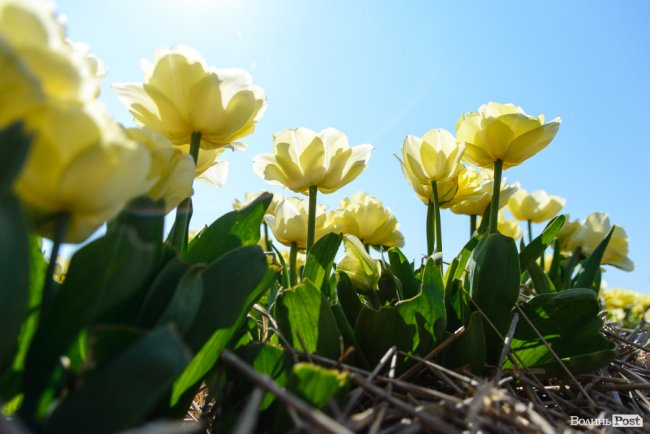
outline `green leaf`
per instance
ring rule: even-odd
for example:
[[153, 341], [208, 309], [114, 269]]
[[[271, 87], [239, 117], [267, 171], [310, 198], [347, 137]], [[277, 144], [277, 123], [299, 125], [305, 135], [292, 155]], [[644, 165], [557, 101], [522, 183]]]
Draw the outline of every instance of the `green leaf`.
[[416, 296], [420, 289], [420, 285], [415, 276], [415, 273], [412, 265], [403, 254], [400, 249], [393, 247], [388, 250], [388, 255], [390, 263], [390, 268], [394, 276], [398, 278], [402, 286], [403, 295], [406, 300], [415, 296]]
[[132, 200], [118, 216], [107, 225], [107, 233], [124, 226], [129, 227], [135, 230], [140, 240], [158, 245], [162, 248], [162, 242], [164, 227], [164, 220], [165, 216], [164, 205], [162, 201], [157, 202], [147, 196], [143, 196]]
[[356, 323], [358, 315], [362, 307], [362, 304], [358, 296], [348, 275], [340, 272], [338, 274], [337, 293], [337, 297], [348, 322], [351, 326]]
[[616, 227], [614, 225], [607, 235], [587, 258], [582, 262], [582, 269], [573, 282], [572, 288], [592, 288], [598, 292], [601, 288], [594, 285], [600, 271], [600, 267], [603, 256]]
[[92, 373], [84, 382], [82, 387], [76, 390], [57, 407], [47, 422], [45, 433], [87, 434], [91, 432], [95, 434], [107, 434], [133, 426], [143, 420], [165, 394], [175, 379], [187, 364], [190, 358], [181, 338], [172, 327], [163, 327], [153, 331], [138, 341], [114, 359], [102, 369]]
[[533, 285], [537, 294], [540, 294], [556, 292], [554, 285], [541, 268], [536, 262], [531, 262], [528, 267], [528, 271], [533, 283]]
[[[512, 310], [518, 298], [520, 277], [519, 258], [516, 245], [513, 239], [498, 233], [490, 233], [480, 240], [470, 258], [468, 265], [468, 276], [471, 299], [480, 307], [487, 317], [504, 337], [512, 319]], [[485, 328], [487, 362], [493, 363], [497, 361], [503, 341], [487, 322]]]
[[183, 276], [191, 269], [191, 265], [183, 263], [178, 257], [174, 257], [165, 266], [155, 279], [149, 289], [146, 297], [141, 306], [136, 324], [141, 327], [150, 328], [154, 326], [159, 320], [167, 308], [174, 295]]
[[226, 347], [243, 323], [249, 310], [255, 302], [266, 291], [277, 276], [275, 272], [268, 268], [264, 252], [257, 246], [249, 246], [236, 249], [224, 255], [210, 265], [202, 272], [203, 284], [203, 296], [196, 316], [185, 336], [187, 342], [196, 355], [174, 385], [171, 401], [171, 405], [176, 405], [183, 394], [198, 383], [214, 366], [222, 351]]
[[[570, 289], [561, 292], [536, 296], [521, 306], [522, 310], [566, 366], [575, 374], [587, 372], [597, 369], [611, 362], [616, 357], [615, 346], [601, 333], [603, 322], [598, 316], [600, 310], [596, 293], [589, 289]], [[528, 368], [543, 368], [547, 376], [565, 376], [565, 372], [542, 341], [523, 317], [519, 321], [510, 347]], [[511, 362], [507, 360], [503, 367], [512, 368]]]
[[519, 258], [521, 271], [527, 270], [530, 264], [534, 262], [543, 254], [545, 250], [555, 239], [566, 220], [565, 215], [559, 215], [552, 219], [546, 226], [540, 235], [534, 239], [527, 245], [522, 250]]
[[307, 363], [298, 363], [293, 366], [289, 380], [288, 389], [317, 409], [323, 409], [334, 395], [348, 388], [349, 382], [349, 378], [347, 372], [342, 372]]
[[278, 298], [276, 302], [275, 317], [279, 327], [285, 337], [295, 348], [309, 353], [313, 353], [336, 360], [340, 354], [341, 335], [337, 325], [336, 320], [325, 297], [317, 287], [309, 280], [305, 280], [302, 284], [284, 291]]
[[27, 316], [30, 290], [30, 245], [26, 223], [21, 207], [18, 201], [10, 195], [0, 196], [0, 239], [2, 243], [0, 250], [0, 317], [2, 321], [2, 327], [0, 327], [0, 376], [10, 367], [15, 356], [19, 340], [19, 336], [23, 322]]
[[465, 366], [470, 366], [474, 373], [481, 374], [485, 368], [486, 348], [484, 324], [481, 313], [477, 311], [471, 314], [464, 334], [449, 346], [445, 351], [443, 357], [443, 362], [445, 366], [452, 369], [456, 369]]
[[171, 322], [175, 324], [179, 332], [183, 334], [187, 332], [194, 321], [196, 316], [200, 309], [204, 291], [202, 274], [203, 268], [195, 266], [186, 271], [180, 280], [174, 293], [158, 323], [159, 325]]
[[392, 306], [386, 306], [377, 310], [364, 305], [359, 314], [355, 326], [355, 334], [358, 342], [370, 365], [374, 366], [390, 347], [394, 346], [405, 352], [424, 355], [432, 349], [444, 330], [445, 326], [444, 292], [438, 265], [437, 267], [431, 259], [427, 262], [423, 275], [423, 282], [422, 289], [418, 295], [412, 299], [401, 301]]
[[313, 245], [307, 256], [305, 267], [303, 273], [303, 279], [308, 279], [314, 284], [316, 288], [322, 288], [328, 278], [341, 242], [342, 238], [341, 234], [331, 233], [324, 236]]
[[203, 230], [189, 243], [185, 258], [192, 263], [210, 263], [230, 251], [239, 247], [255, 245], [260, 239], [260, 227], [265, 212], [270, 204], [273, 197], [271, 193], [264, 193], [244, 208], [225, 214], [208, 227]]
[[351, 356], [352, 360], [356, 361], [355, 365], [361, 365], [361, 367], [368, 370], [371, 368], [356, 339], [353, 328], [348, 321], [340, 304], [335, 304], [330, 307], [336, 320], [338, 328], [341, 333], [345, 347], [354, 349], [354, 352]]
[[140, 329], [129, 326], [106, 324], [93, 327], [89, 341], [92, 342], [89, 349], [90, 366], [96, 369], [100, 368], [106, 365], [118, 354], [142, 338], [145, 333]]
[[483, 235], [475, 234], [464, 246], [458, 256], [454, 259], [445, 273], [446, 290], [447, 292], [449, 286], [452, 285], [454, 280], [460, 280], [465, 272], [466, 267], [470, 257]]
[[27, 157], [31, 144], [31, 136], [25, 130], [23, 123], [19, 121], [8, 126], [0, 131], [0, 155], [3, 155], [0, 159], [0, 197], [11, 191], [15, 179], [19, 174]]
[[150, 244], [142, 243], [132, 230], [125, 228], [102, 237], [85, 246], [73, 256], [64, 283], [55, 295], [42, 317], [29, 349], [25, 363], [25, 404], [21, 410], [27, 420], [33, 418], [41, 394], [47, 386], [60, 357], [66, 352], [83, 327], [93, 322], [107, 312], [128, 303], [130, 298], [139, 291], [148, 280], [156, 259], [156, 248]]

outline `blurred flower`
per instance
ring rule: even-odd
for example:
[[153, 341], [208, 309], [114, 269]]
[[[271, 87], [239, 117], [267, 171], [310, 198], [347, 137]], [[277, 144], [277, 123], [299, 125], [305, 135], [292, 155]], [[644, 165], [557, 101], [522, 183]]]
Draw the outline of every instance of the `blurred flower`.
[[[508, 221], [503, 214], [504, 213], [499, 212], [497, 226], [498, 232], [504, 235], [516, 240], [522, 237], [523, 234], [520, 229], [519, 221], [514, 219]], [[481, 221], [480, 217], [478, 219], [478, 225]]]
[[[305, 249], [307, 238], [308, 202], [299, 198], [294, 197], [290, 197], [282, 200], [277, 206], [273, 215], [265, 215], [264, 220], [273, 233], [277, 241], [289, 247], [295, 242], [299, 249]], [[334, 230], [331, 216], [326, 213], [326, 206], [322, 205], [317, 205], [315, 221], [315, 240]]]
[[404, 239], [399, 229], [399, 224], [389, 209], [384, 207], [380, 200], [363, 192], [358, 192], [348, 198], [344, 198], [340, 203], [340, 208], [334, 212], [334, 221], [337, 228], [340, 232], [353, 235], [360, 239], [363, 243], [374, 246], [395, 247], [403, 247]]
[[[590, 214], [573, 233], [570, 238], [567, 246], [570, 251], [575, 250], [578, 246], [585, 255], [591, 254], [606, 236], [612, 228], [608, 215], [604, 213], [596, 212]], [[624, 229], [617, 225], [614, 230], [603, 256], [601, 263], [615, 266], [625, 271], [633, 271], [635, 267], [633, 262], [628, 257], [628, 238]]]
[[59, 256], [56, 261], [53, 277], [54, 280], [60, 283], [63, 283], [67, 274], [69, 268], [70, 260], [71, 259]]
[[511, 104], [503, 104], [491, 102], [479, 107], [478, 112], [471, 112], [463, 114], [457, 123], [456, 130], [457, 140], [466, 144], [464, 159], [471, 164], [482, 167], [491, 168], [496, 160], [502, 160], [504, 169], [518, 165], [538, 152], [549, 144], [555, 136], [560, 126], [560, 119], [556, 118], [552, 121], [545, 124], [543, 115], [532, 117], [525, 113], [522, 108]]
[[573, 234], [580, 226], [580, 222], [578, 220], [570, 221], [570, 214], [565, 214], [566, 219], [564, 224], [558, 233], [556, 237], [560, 245], [560, 252], [567, 252], [571, 253], [576, 247], [570, 245], [570, 241]]
[[609, 314], [610, 318], [614, 321], [620, 322], [627, 326], [636, 326], [645, 318], [647, 318], [650, 311], [650, 294], [643, 294], [627, 289], [620, 289], [616, 289], [604, 290], [600, 293], [605, 309]]
[[[72, 102], [83, 103], [93, 100], [99, 93], [99, 86], [102, 77], [98, 74], [97, 63], [93, 65], [89, 60], [89, 50], [82, 50], [66, 39], [64, 28], [55, 16], [51, 4], [40, 0], [0, 0], [0, 40], [18, 55], [31, 74], [39, 80], [44, 93], [48, 96], [68, 103]], [[3, 63], [3, 76], [6, 68]]]
[[[306, 263], [306, 254], [301, 252], [297, 252], [296, 259], [296, 267], [299, 271]], [[290, 263], [290, 251], [285, 249], [283, 249], [279, 251], [284, 261], [287, 266], [288, 267]], [[297, 273], [299, 278], [300, 273]]]
[[144, 126], [143, 128], [130, 128], [126, 130], [131, 140], [144, 145], [150, 154], [152, 163], [148, 178], [155, 183], [149, 192], [149, 196], [156, 201], [164, 200], [166, 213], [177, 207], [184, 199], [191, 196], [193, 191], [192, 187], [195, 171], [195, 166], [192, 156], [184, 154], [165, 137]]
[[190, 47], [178, 46], [171, 49], [162, 49], [155, 52], [154, 59], [155, 65], [143, 59], [141, 63], [145, 78], [144, 83], [131, 83], [115, 84], [113, 87], [121, 102], [126, 106], [141, 125], [146, 126], [167, 137], [176, 145], [189, 145], [192, 132], [201, 132], [201, 149], [215, 149], [227, 147], [241, 149], [246, 146], [236, 141], [254, 131], [256, 123], [262, 115], [266, 104], [264, 91], [258, 86], [253, 85], [251, 77], [247, 72], [237, 69], [218, 69], [207, 65], [199, 53]]
[[282, 131], [274, 134], [274, 154], [258, 154], [253, 161], [253, 170], [261, 177], [272, 184], [283, 186], [297, 193], [307, 194], [311, 186], [318, 187], [318, 191], [325, 193], [332, 193], [355, 179], [365, 168], [370, 157], [372, 146], [367, 144], [350, 147], [346, 135], [334, 128], [327, 128], [318, 133], [306, 128], [299, 127]]
[[371, 257], [365, 249], [363, 244], [355, 235], [345, 234], [343, 240], [345, 252], [345, 256], [337, 263], [337, 271], [346, 273], [352, 281], [354, 287], [361, 292], [367, 293], [378, 288], [378, 284], [381, 273], [381, 268], [380, 261]]
[[543, 190], [539, 190], [529, 193], [520, 187], [510, 198], [507, 205], [509, 210], [515, 218], [521, 221], [530, 221], [534, 223], [540, 223], [549, 220], [558, 214], [566, 204], [566, 200], [558, 196], [550, 195]]
[[[258, 197], [264, 192], [253, 193], [251, 192], [247, 192], [243, 201], [236, 199], [233, 202], [233, 209], [238, 210], [245, 207]], [[273, 197], [271, 202], [265, 213], [266, 214], [274, 214], [278, 204], [283, 200], [283, 196], [278, 193], [272, 193]]]
[[107, 220], [115, 216], [128, 201], [148, 191], [155, 183], [147, 180], [151, 166], [151, 160], [148, 150], [129, 140], [125, 133], [108, 115], [98, 103], [89, 103], [82, 106], [54, 103], [39, 109], [27, 118], [27, 128], [35, 134], [30, 155], [15, 185], [16, 192], [26, 205], [40, 235], [51, 238], [53, 233], [52, 216], [67, 212], [71, 218], [64, 242], [81, 243]]
[[423, 184], [430, 184], [434, 181], [444, 181], [454, 176], [457, 172], [465, 148], [465, 144], [457, 144], [452, 134], [442, 129], [432, 129], [421, 138], [411, 135], [405, 138], [402, 149], [403, 159], [403, 166], [412, 178]]
[[[453, 201], [451, 205], [451, 211], [457, 214], [472, 215], [482, 215], [490, 204], [492, 199], [494, 181], [492, 171], [485, 169], [476, 169], [468, 167], [463, 175], [459, 179], [459, 191], [458, 198]], [[509, 198], [520, 188], [518, 182], [513, 184], [507, 184], [504, 179], [501, 184], [501, 190], [499, 198], [499, 203], [500, 207], [505, 206]]]

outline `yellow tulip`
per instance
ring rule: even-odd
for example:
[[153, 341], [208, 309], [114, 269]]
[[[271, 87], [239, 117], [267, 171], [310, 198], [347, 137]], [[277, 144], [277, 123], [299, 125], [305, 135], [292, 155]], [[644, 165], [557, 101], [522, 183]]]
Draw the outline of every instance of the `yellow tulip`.
[[80, 49], [66, 39], [64, 28], [53, 12], [50, 4], [39, 0], [0, 0], [0, 40], [4, 41], [22, 60], [30, 72], [39, 80], [46, 95], [68, 102], [87, 102], [92, 100], [98, 95], [101, 76], [89, 60], [89, 53]]
[[[282, 200], [277, 206], [273, 215], [265, 215], [264, 220], [273, 233], [277, 241], [289, 247], [295, 243], [298, 249], [305, 249], [307, 244], [308, 205], [307, 201], [294, 197], [290, 197]], [[327, 206], [322, 205], [318, 205], [316, 209], [315, 224], [315, 238], [316, 240], [328, 233], [334, 231], [332, 216], [326, 213]]]
[[[437, 187], [439, 200], [441, 208], [448, 208], [454, 204], [467, 199], [477, 198], [479, 193], [477, 189], [473, 189], [469, 182], [464, 186], [467, 188], [461, 188], [460, 183], [465, 182], [470, 180], [465, 175], [467, 168], [462, 164], [457, 166], [456, 172], [447, 179], [441, 181], [437, 181]], [[399, 159], [403, 174], [413, 189], [419, 199], [426, 205], [433, 201], [433, 192], [431, 183], [422, 183], [415, 178], [411, 172], [407, 169], [406, 164]]]
[[560, 251], [570, 253], [574, 250], [576, 246], [571, 246], [571, 238], [574, 232], [580, 227], [580, 223], [578, 220], [570, 221], [570, 215], [566, 214], [566, 219], [564, 224], [558, 233], [556, 237], [560, 245]]
[[534, 223], [541, 223], [549, 220], [558, 214], [566, 204], [566, 200], [558, 196], [550, 195], [543, 190], [539, 190], [529, 193], [520, 187], [509, 199], [507, 205], [509, 210], [514, 217], [521, 221], [530, 221]]
[[16, 53], [0, 38], [0, 69], [2, 73], [0, 76], [0, 129], [15, 121], [20, 119], [36, 107], [43, 103], [45, 97], [42, 92], [39, 80], [36, 76], [32, 75], [28, 68]]
[[145, 146], [150, 154], [152, 163], [148, 179], [155, 183], [149, 192], [149, 196], [156, 201], [163, 200], [165, 205], [165, 213], [168, 213], [193, 193], [192, 185], [195, 173], [195, 165], [191, 156], [183, 153], [177, 148], [165, 137], [147, 128], [130, 128], [126, 130], [130, 139]]
[[522, 108], [511, 104], [503, 104], [492, 102], [479, 107], [478, 112], [464, 113], [457, 123], [456, 130], [457, 140], [466, 144], [464, 159], [471, 164], [481, 167], [489, 168], [493, 167], [496, 160], [503, 160], [503, 169], [518, 165], [544, 148], [553, 140], [560, 126], [560, 118], [556, 118], [552, 121], [545, 124], [543, 115], [532, 117], [525, 113]]
[[[497, 224], [497, 228], [500, 233], [516, 240], [522, 237], [523, 233], [520, 228], [519, 221], [514, 219], [510, 220], [506, 219], [503, 213], [499, 212], [498, 217]], [[480, 224], [482, 218], [478, 218], [478, 223]]]
[[273, 184], [285, 187], [297, 193], [308, 194], [310, 187], [316, 187], [322, 193], [332, 193], [355, 179], [366, 166], [373, 146], [367, 144], [350, 147], [346, 135], [334, 128], [327, 128], [318, 133], [309, 129], [300, 127], [286, 130], [274, 134], [274, 154], [258, 154], [253, 161], [253, 169], [260, 177]]
[[362, 242], [355, 235], [345, 234], [343, 237], [345, 256], [337, 263], [337, 270], [348, 275], [352, 282], [354, 287], [361, 292], [370, 292], [378, 288], [378, 284], [381, 274], [381, 266], [379, 260], [372, 258], [366, 251]]
[[[568, 244], [571, 251], [578, 247], [586, 255], [591, 254], [610, 231], [612, 227], [608, 215], [600, 212], [590, 213], [586, 218], [571, 236]], [[625, 271], [633, 271], [635, 267], [633, 262], [628, 257], [628, 238], [624, 229], [617, 225], [614, 230], [603, 256], [601, 263], [615, 266]]]
[[[453, 213], [472, 216], [473, 215], [482, 215], [492, 200], [494, 181], [492, 172], [485, 169], [479, 169], [467, 168], [465, 174], [459, 178], [459, 198], [454, 200], [450, 207]], [[501, 189], [499, 199], [499, 208], [505, 206], [508, 200], [519, 188], [519, 183], [509, 184], [504, 180], [501, 184]]]
[[[243, 201], [236, 199], [233, 202], [233, 209], [238, 210], [245, 207], [258, 197], [265, 192], [261, 192], [255, 193], [247, 192]], [[273, 197], [271, 202], [265, 213], [266, 214], [274, 214], [278, 204], [283, 200], [283, 196], [278, 193], [272, 193]]]
[[334, 223], [340, 232], [353, 235], [366, 244], [374, 246], [395, 247], [403, 247], [404, 239], [399, 229], [399, 224], [389, 209], [384, 207], [378, 199], [363, 192], [358, 192], [348, 198], [344, 198], [340, 203], [340, 208], [334, 212]]
[[97, 103], [89, 103], [82, 106], [57, 103], [39, 109], [27, 118], [27, 127], [34, 137], [29, 157], [15, 185], [15, 190], [25, 204], [35, 223], [37, 232], [51, 239], [54, 230], [52, 218], [58, 214], [67, 213], [70, 219], [64, 242], [81, 243], [107, 220], [115, 216], [128, 201], [148, 191], [153, 183], [147, 180], [151, 165], [151, 158], [145, 148], [128, 139], [123, 131]]
[[423, 184], [430, 184], [434, 181], [444, 181], [454, 176], [457, 172], [465, 148], [465, 144], [457, 144], [452, 134], [442, 129], [432, 129], [421, 138], [410, 135], [405, 138], [402, 150], [404, 167], [414, 179]]
[[113, 86], [120, 100], [129, 110], [138, 122], [169, 138], [176, 145], [188, 145], [194, 132], [201, 133], [201, 149], [213, 149], [228, 147], [240, 150], [246, 146], [236, 141], [254, 132], [256, 123], [263, 114], [266, 103], [264, 91], [258, 86], [252, 84], [251, 76], [247, 72], [237, 69], [218, 69], [207, 65], [199, 53], [193, 49], [185, 46], [177, 46], [169, 50], [165, 49], [155, 51], [155, 64], [145, 61], [141, 62], [145, 77], [144, 83], [129, 83], [117, 84]]

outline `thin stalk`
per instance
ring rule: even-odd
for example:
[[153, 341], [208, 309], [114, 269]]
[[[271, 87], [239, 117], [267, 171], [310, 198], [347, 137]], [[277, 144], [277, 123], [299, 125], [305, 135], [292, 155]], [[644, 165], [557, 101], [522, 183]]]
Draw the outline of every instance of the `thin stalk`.
[[60, 248], [70, 223], [70, 214], [63, 212], [54, 216], [54, 236], [52, 240], [53, 243], [50, 255], [50, 259], [46, 271], [43, 288], [41, 307], [41, 313], [43, 313], [53, 298], [54, 273], [55, 271]]
[[435, 230], [435, 207], [433, 201], [430, 199], [427, 208], [426, 226], [427, 246], [427, 255], [430, 256], [432, 255], [434, 250]]
[[488, 233], [498, 233], [498, 214], [500, 198], [501, 182], [502, 173], [503, 167], [503, 160], [496, 160], [494, 164], [494, 182], [492, 199], [490, 211], [489, 229]]
[[[176, 215], [174, 227], [174, 232], [172, 242], [173, 246], [180, 252], [184, 252], [187, 247], [188, 233], [192, 210], [192, 204], [191, 197], [188, 197], [179, 204], [176, 211]], [[201, 132], [194, 132], [191, 134], [190, 153], [196, 165], [197, 164], [200, 147], [201, 137]]]
[[530, 244], [533, 240], [532, 226], [532, 222], [533, 221], [529, 220], [527, 222], [528, 228], [529, 242]]
[[473, 236], [477, 228], [477, 216], [475, 215], [470, 215], [470, 238]]
[[307, 238], [306, 251], [308, 254], [310, 250], [314, 243], [315, 231], [316, 210], [317, 200], [317, 194], [318, 190], [316, 186], [309, 186], [309, 208], [308, 219]]
[[289, 268], [289, 280], [290, 286], [295, 286], [297, 283], [297, 272], [296, 268], [297, 260], [297, 256], [298, 250], [297, 245], [294, 241], [291, 245], [290, 249]]
[[264, 231], [265, 243], [267, 253], [272, 251], [270, 243], [269, 236], [268, 226], [266, 222], [263, 222], [263, 227]]
[[435, 253], [442, 253], [442, 242], [441, 221], [440, 206], [438, 194], [437, 182], [433, 180], [432, 185], [433, 197], [434, 201], [435, 219], [435, 232], [436, 244]]

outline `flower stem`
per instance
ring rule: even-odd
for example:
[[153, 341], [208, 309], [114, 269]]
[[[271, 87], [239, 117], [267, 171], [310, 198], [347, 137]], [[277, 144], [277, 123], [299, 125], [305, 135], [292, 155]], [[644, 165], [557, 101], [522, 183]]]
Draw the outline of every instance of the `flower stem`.
[[427, 208], [426, 226], [427, 246], [427, 255], [430, 256], [432, 255], [434, 250], [435, 230], [435, 216], [434, 203], [430, 198]]
[[528, 227], [529, 243], [531, 243], [533, 239], [532, 226], [532, 222], [533, 221], [529, 220], [527, 222]]
[[264, 231], [265, 243], [267, 253], [272, 251], [270, 242], [269, 237], [269, 235], [268, 226], [266, 222], [263, 222], [263, 227]]
[[477, 216], [475, 215], [470, 215], [470, 238], [471, 238], [476, 230], [477, 226]]
[[54, 216], [54, 236], [52, 240], [53, 243], [50, 255], [50, 259], [47, 267], [44, 281], [41, 306], [41, 313], [43, 313], [53, 298], [54, 273], [55, 271], [60, 248], [70, 223], [70, 214], [63, 212]]
[[318, 191], [316, 186], [309, 186], [309, 208], [308, 219], [307, 238], [306, 251], [308, 254], [310, 250], [314, 243], [315, 231], [316, 210], [317, 200], [317, 193]]
[[289, 282], [291, 287], [297, 284], [297, 272], [296, 268], [297, 260], [297, 254], [298, 250], [297, 245], [294, 241], [291, 245], [290, 249], [289, 268]]
[[490, 210], [489, 233], [498, 233], [498, 214], [500, 198], [501, 183], [501, 179], [503, 167], [503, 160], [496, 160], [494, 164], [494, 182], [492, 200]]
[[[172, 243], [175, 248], [182, 254], [187, 248], [189, 225], [192, 212], [192, 205], [191, 196], [182, 201], [177, 208]], [[191, 134], [190, 153], [196, 166], [200, 148], [201, 136], [201, 132], [194, 132]]]
[[434, 201], [435, 219], [435, 232], [436, 244], [435, 253], [442, 253], [442, 241], [441, 222], [440, 205], [439, 201], [437, 185], [437, 181], [433, 181], [432, 184], [433, 197]]

